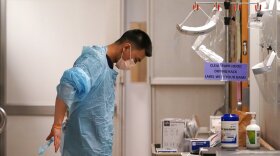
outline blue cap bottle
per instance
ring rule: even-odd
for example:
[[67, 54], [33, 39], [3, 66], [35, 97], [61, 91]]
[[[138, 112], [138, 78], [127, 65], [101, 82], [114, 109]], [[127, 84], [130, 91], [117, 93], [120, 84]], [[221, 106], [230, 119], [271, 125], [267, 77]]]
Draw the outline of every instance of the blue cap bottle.
[[239, 119], [238, 115], [234, 114], [224, 114], [221, 118], [221, 143], [223, 148], [238, 148], [239, 134], [238, 136], [239, 123]]

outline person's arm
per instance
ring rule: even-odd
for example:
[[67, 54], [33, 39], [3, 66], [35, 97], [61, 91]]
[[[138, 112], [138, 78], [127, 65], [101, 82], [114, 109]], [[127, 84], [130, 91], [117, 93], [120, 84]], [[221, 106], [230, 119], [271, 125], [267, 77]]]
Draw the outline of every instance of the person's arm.
[[57, 152], [60, 146], [61, 138], [62, 123], [64, 119], [67, 107], [66, 109], [66, 107], [65, 103], [61, 99], [57, 97], [56, 100], [55, 105], [55, 109], [54, 122], [50, 133], [48, 137], [47, 136], [47, 140], [51, 139], [51, 137], [54, 137], [54, 140], [55, 152]]
[[[54, 138], [55, 153], [59, 149], [60, 145], [61, 133], [62, 127], [62, 123], [65, 117], [66, 109], [71, 113], [72, 104], [81, 101], [87, 95], [91, 88], [91, 82], [94, 82], [102, 72], [102, 65], [99, 59], [92, 57], [86, 56], [88, 57], [79, 57], [75, 62], [74, 67], [71, 68], [65, 71], [64, 72], [60, 80], [60, 82], [56, 88], [57, 92], [57, 96], [55, 104], [55, 109], [54, 122], [50, 133], [46, 140], [50, 140], [53, 136]], [[91, 78], [86, 71], [92, 70], [93, 66], [96, 72], [94, 79]], [[90, 48], [86, 48], [85, 50], [93, 50]]]
[[66, 104], [61, 99], [57, 97], [56, 100], [55, 105], [55, 109], [54, 124], [56, 126], [62, 126], [62, 123], [64, 119], [66, 111], [67, 107], [66, 109]]

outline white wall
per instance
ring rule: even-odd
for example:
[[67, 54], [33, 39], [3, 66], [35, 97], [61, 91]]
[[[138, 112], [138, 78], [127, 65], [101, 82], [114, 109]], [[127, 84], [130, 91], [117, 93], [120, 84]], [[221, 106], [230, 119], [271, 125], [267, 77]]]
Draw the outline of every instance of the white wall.
[[250, 111], [252, 112], [256, 112], [257, 114], [256, 118], [258, 125], [260, 122], [260, 113], [259, 111], [260, 93], [256, 80], [252, 71], [252, 67], [258, 63], [259, 63], [260, 54], [259, 51], [259, 47], [254, 45], [258, 45], [259, 41], [260, 40], [256, 40], [259, 38], [259, 31], [257, 30], [250, 30], [249, 44], [250, 54], [250, 92]]
[[[130, 72], [127, 72], [126, 75], [126, 128], [125, 126], [126, 132], [125, 136], [126, 140], [126, 150], [125, 152], [126, 156], [147, 156], [151, 155], [151, 117], [150, 94], [150, 86], [146, 83], [130, 83]], [[126, 10], [125, 14], [126, 18], [126, 30], [128, 30], [131, 22], [138, 22], [147, 21], [147, 0], [126, 0]]]
[[[279, 139], [280, 137], [279, 129], [280, 129], [279, 119], [280, 115], [279, 94], [279, 44], [279, 35], [280, 37], [279, 26], [280, 22], [279, 21], [279, 12], [277, 13], [273, 10], [273, 16], [269, 16], [263, 17], [262, 21], [264, 22], [264, 30], [262, 31], [250, 30], [250, 59], [251, 67], [256, 64], [263, 61], [268, 54], [267, 50], [264, 48], [260, 48], [259, 44], [266, 43], [271, 44], [273, 49], [277, 51], [278, 59], [275, 59], [272, 65], [271, 71], [257, 76], [257, 80], [262, 80], [257, 84], [256, 77], [251, 73], [250, 82], [250, 111], [256, 111], [258, 115], [257, 120], [261, 128], [261, 137], [265, 139], [268, 143], [278, 150], [280, 149]], [[254, 12], [253, 7], [250, 11]], [[265, 40], [262, 39], [265, 38]], [[258, 86], [261, 85], [261, 87]]]
[[126, 0], [125, 4], [126, 8], [125, 17], [126, 15], [126, 29], [129, 29], [129, 26], [130, 22], [142, 21], [146, 21], [147, 19], [147, 0]]
[[[76, 58], [81, 54], [82, 46], [87, 45], [106, 45], [111, 43], [119, 38], [121, 30], [121, 0], [26, 0], [22, 1], [16, 0], [6, 0], [7, 13], [6, 18], [6, 63], [6, 83], [5, 87], [6, 97], [5, 105], [38, 106], [53, 106], [56, 95], [56, 87], [64, 70], [71, 68]], [[7, 133], [7, 156], [16, 156], [20, 155], [27, 156], [37, 156], [38, 148], [44, 142], [50, 130], [53, 120], [53, 116], [8, 116]], [[54, 154], [53, 148], [48, 151], [47, 155], [52, 156], [60, 154]]]
[[149, 98], [150, 95], [149, 86], [145, 84], [140, 83], [138, 84], [127, 84], [126, 91], [127, 91], [126, 98], [126, 135], [126, 156], [147, 156], [151, 155], [151, 108]]
[[7, 0], [7, 52], [7, 80], [6, 91], [7, 104], [42, 105], [52, 105], [56, 95], [55, 88], [59, 81], [60, 77], [65, 69], [72, 67], [74, 61], [81, 54], [82, 46], [95, 44], [100, 45], [105, 45], [113, 42], [120, 36], [120, 14], [119, 1], [107, 0], [103, 2], [83, 0], [43, 0], [39, 1], [29, 0], [25, 1], [11, 0]]
[[[37, 156], [38, 154], [38, 148], [44, 144], [46, 138], [49, 133], [49, 131], [53, 122], [53, 117], [49, 117], [45, 116], [41, 117], [27, 116], [10, 116], [9, 118], [8, 116], [7, 129], [7, 140], [6, 144], [7, 148], [7, 156]], [[60, 152], [58, 151], [55, 155], [54, 148], [50, 147], [47, 151], [45, 155], [48, 156], [59, 156]]]

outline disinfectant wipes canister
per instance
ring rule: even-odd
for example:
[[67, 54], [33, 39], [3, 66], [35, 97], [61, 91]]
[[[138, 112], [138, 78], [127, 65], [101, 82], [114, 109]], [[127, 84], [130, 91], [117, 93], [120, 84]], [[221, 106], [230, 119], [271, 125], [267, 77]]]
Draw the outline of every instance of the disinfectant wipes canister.
[[221, 143], [223, 148], [237, 148], [238, 146], [238, 127], [239, 119], [238, 115], [234, 114], [224, 114], [221, 118]]

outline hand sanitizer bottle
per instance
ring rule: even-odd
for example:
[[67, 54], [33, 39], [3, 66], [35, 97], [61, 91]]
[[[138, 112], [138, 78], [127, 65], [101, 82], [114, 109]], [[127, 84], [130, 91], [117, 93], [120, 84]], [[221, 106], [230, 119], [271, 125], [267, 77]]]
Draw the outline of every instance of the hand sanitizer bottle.
[[260, 128], [256, 123], [256, 118], [255, 120], [256, 114], [255, 112], [247, 112], [247, 114], [251, 114], [252, 116], [252, 120], [251, 118], [250, 126], [249, 124], [246, 128], [246, 147], [249, 149], [256, 149], [260, 148]]

